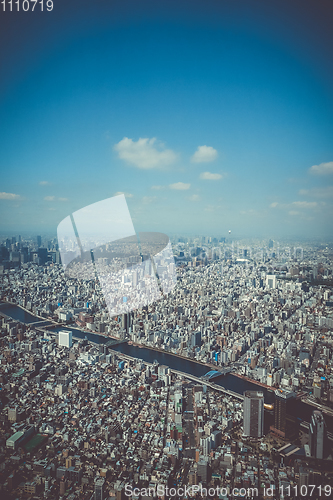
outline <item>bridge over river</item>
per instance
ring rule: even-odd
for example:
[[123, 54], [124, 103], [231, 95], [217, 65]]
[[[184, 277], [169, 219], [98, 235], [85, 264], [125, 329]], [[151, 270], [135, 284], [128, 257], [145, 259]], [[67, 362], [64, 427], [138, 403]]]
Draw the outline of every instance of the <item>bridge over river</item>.
[[170, 369], [170, 371], [184, 377], [194, 381], [201, 385], [203, 384], [215, 390], [222, 392], [239, 400], [241, 401], [245, 400], [243, 395], [227, 389], [208, 380], [203, 380], [203, 377], [197, 377], [174, 369]]
[[206, 381], [209, 381], [221, 376], [226, 375], [226, 374], [231, 372], [232, 370], [233, 369], [229, 367], [227, 368], [222, 368], [217, 370], [213, 370], [209, 371], [204, 375], [201, 378]]

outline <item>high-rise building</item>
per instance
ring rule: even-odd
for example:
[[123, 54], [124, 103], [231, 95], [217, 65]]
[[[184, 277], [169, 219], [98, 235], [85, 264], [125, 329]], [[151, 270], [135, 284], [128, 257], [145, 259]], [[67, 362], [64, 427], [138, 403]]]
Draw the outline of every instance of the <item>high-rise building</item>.
[[71, 331], [63, 330], [61, 331], [59, 331], [58, 341], [58, 345], [61, 346], [68, 347], [68, 348], [72, 347], [72, 333]]
[[296, 395], [294, 392], [283, 389], [277, 389], [275, 392], [274, 415], [274, 425], [269, 428], [281, 437], [287, 439], [294, 439], [297, 435], [297, 420], [295, 416], [295, 409]]
[[245, 391], [244, 394], [243, 411], [244, 409], [243, 418], [243, 432], [244, 436], [259, 438], [263, 436], [264, 430], [264, 396], [263, 392], [255, 391]]
[[321, 412], [317, 410], [313, 411], [309, 427], [309, 443], [311, 456], [319, 459], [323, 459], [325, 454], [324, 451], [325, 447], [326, 435], [326, 426], [324, 418]]
[[55, 254], [55, 263], [57, 264], [61, 264], [61, 260], [60, 253], [57, 249], [56, 251]]
[[211, 437], [209, 436], [206, 437], [201, 439], [200, 442], [200, 443], [202, 447], [202, 452], [204, 456], [209, 456], [211, 449]]
[[134, 270], [132, 274], [132, 281], [133, 287], [136, 287], [138, 284], [138, 274], [137, 270]]
[[199, 478], [202, 482], [203, 483], [207, 483], [208, 479], [208, 464], [207, 460], [203, 457], [201, 457], [198, 463], [197, 468], [197, 473], [199, 477]]
[[193, 332], [191, 336], [191, 346], [193, 347], [202, 345], [201, 344], [201, 332], [199, 331], [195, 332]]
[[100, 477], [95, 480], [94, 496], [94, 500], [102, 500], [105, 498], [104, 493], [104, 487], [105, 479], [101, 477]]
[[118, 317], [118, 321], [121, 325], [121, 328], [127, 331], [128, 332], [132, 324], [132, 317], [130, 312], [126, 313], [125, 313]]
[[37, 236], [37, 243], [38, 247], [41, 247], [41, 236]]
[[266, 286], [271, 289], [275, 289], [277, 285], [277, 280], [275, 275], [267, 275], [266, 278]]
[[38, 248], [38, 257], [39, 265], [45, 265], [47, 261], [48, 257], [48, 253], [47, 248]]

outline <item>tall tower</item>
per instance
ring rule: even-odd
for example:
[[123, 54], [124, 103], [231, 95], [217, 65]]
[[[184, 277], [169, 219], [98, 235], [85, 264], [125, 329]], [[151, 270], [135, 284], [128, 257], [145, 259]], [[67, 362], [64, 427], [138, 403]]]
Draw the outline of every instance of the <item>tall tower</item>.
[[104, 492], [104, 487], [105, 479], [101, 477], [99, 477], [95, 479], [94, 496], [94, 500], [104, 500], [105, 497]]
[[244, 394], [243, 411], [244, 409], [243, 420], [243, 435], [246, 436], [258, 438], [262, 437], [264, 432], [264, 396], [263, 392], [255, 391], [245, 391]]
[[324, 459], [324, 452], [326, 436], [326, 426], [324, 418], [320, 411], [315, 410], [312, 414], [311, 421], [309, 427], [309, 443], [311, 456], [320, 459]]
[[294, 408], [296, 399], [296, 395], [294, 392], [282, 389], [277, 389], [275, 392], [274, 417], [274, 426], [271, 426], [270, 429], [281, 437], [287, 439], [294, 439], [297, 435], [297, 420], [294, 414]]

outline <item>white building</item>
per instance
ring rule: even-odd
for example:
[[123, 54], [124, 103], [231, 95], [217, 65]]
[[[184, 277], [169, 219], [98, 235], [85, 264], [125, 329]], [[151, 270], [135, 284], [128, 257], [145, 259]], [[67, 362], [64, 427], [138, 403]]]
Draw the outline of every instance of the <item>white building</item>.
[[61, 346], [68, 347], [68, 348], [72, 347], [72, 331], [62, 330], [60, 331], [59, 332], [58, 341], [58, 345]]
[[275, 275], [266, 275], [266, 286], [271, 289], [275, 289], [277, 286], [277, 280]]

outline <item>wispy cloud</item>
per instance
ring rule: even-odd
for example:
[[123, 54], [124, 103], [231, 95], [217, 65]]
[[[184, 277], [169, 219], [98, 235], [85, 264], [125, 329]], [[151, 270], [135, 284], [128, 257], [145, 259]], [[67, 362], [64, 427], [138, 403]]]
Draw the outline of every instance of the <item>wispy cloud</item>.
[[220, 209], [223, 207], [220, 205], [207, 205], [204, 210], [208, 212], [215, 212], [215, 211]]
[[47, 181], [43, 180], [45, 181], [40, 181], [39, 184], [41, 186], [51, 185], [51, 183]]
[[206, 171], [208, 172], [202, 172], [200, 175], [200, 179], [207, 180], [218, 180], [222, 178], [222, 174], [217, 173], [213, 173]]
[[5, 200], [16, 200], [21, 199], [21, 196], [17, 194], [2, 192], [0, 192], [0, 199]]
[[317, 202], [298, 201], [297, 201], [293, 202], [292, 201], [292, 205], [297, 207], [300, 208], [304, 208], [308, 209], [309, 208], [313, 208], [317, 207]]
[[325, 187], [321, 187], [309, 189], [301, 189], [298, 193], [302, 196], [309, 196], [317, 198], [329, 198], [333, 197], [333, 186], [327, 186]]
[[142, 198], [142, 202], [145, 204], [149, 204], [155, 201], [158, 198], [155, 196], [145, 196]]
[[270, 204], [270, 208], [274, 208], [283, 209], [293, 210], [294, 208], [301, 209], [314, 209], [318, 207], [318, 203], [317, 202], [299, 201], [295, 201], [291, 203], [282, 203], [274, 202]]
[[170, 189], [177, 190], [186, 190], [190, 189], [191, 184], [187, 183], [179, 182], [177, 183], [171, 184], [169, 185]]
[[115, 193], [114, 196], [122, 195], [126, 195], [124, 196], [128, 198], [133, 198], [133, 194], [125, 192], [119, 191]]
[[292, 211], [287, 212], [290, 214], [288, 215], [295, 216], [296, 216], [300, 214], [300, 212], [291, 210]]
[[200, 195], [196, 194], [194, 194], [188, 197], [188, 199], [189, 201], [196, 202], [200, 201], [201, 199]]
[[57, 198], [54, 196], [45, 196], [44, 199], [44, 201], [52, 202], [54, 201], [67, 202], [68, 200], [68, 198], [61, 197]]
[[320, 175], [326, 175], [333, 174], [333, 161], [331, 162], [322, 163], [318, 165], [313, 165], [309, 170], [309, 171], [311, 174]]
[[151, 186], [151, 189], [154, 190], [161, 190], [165, 188], [164, 186], [158, 185], [155, 185]]
[[191, 158], [191, 161], [195, 163], [201, 163], [214, 161], [217, 158], [218, 154], [217, 150], [210, 146], [202, 145], [204, 146], [199, 146], [196, 151]]
[[114, 145], [114, 149], [118, 154], [119, 158], [136, 167], [143, 169], [163, 168], [170, 165], [176, 161], [177, 157], [176, 153], [169, 149], [164, 149], [164, 145], [161, 143], [157, 143], [156, 138], [141, 138], [137, 141], [133, 141], [131, 138], [124, 137], [120, 142]]

